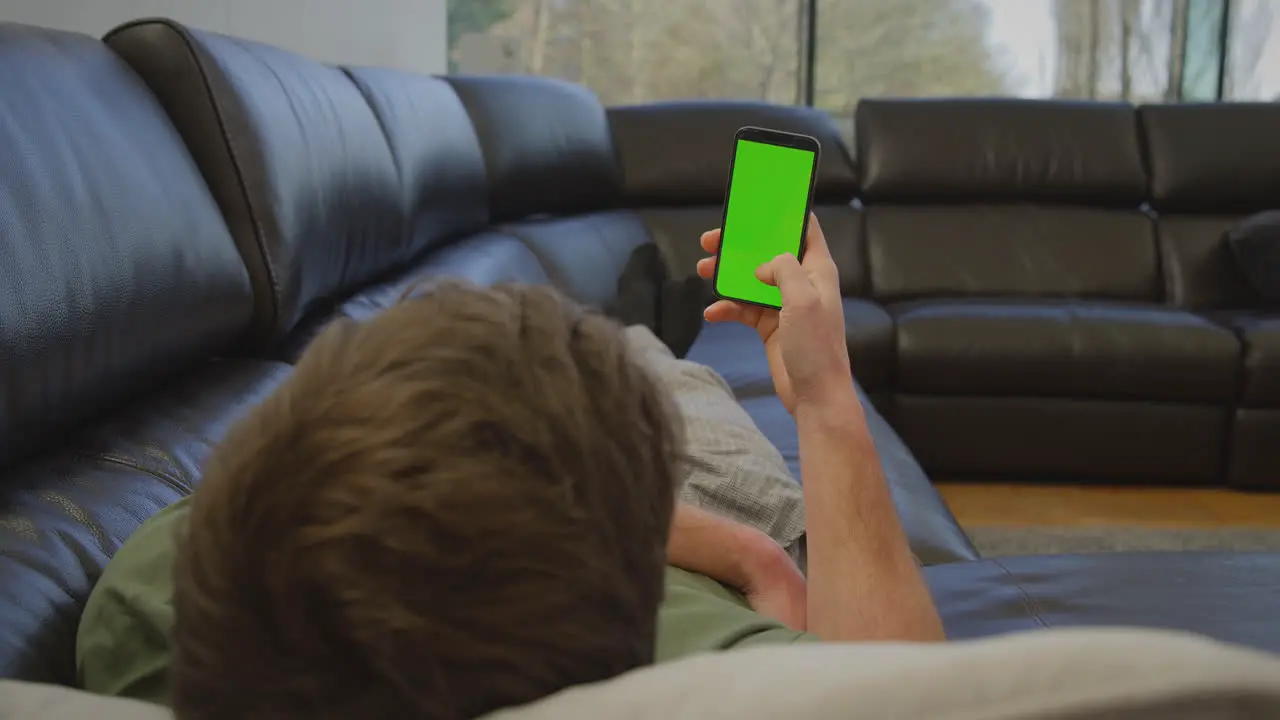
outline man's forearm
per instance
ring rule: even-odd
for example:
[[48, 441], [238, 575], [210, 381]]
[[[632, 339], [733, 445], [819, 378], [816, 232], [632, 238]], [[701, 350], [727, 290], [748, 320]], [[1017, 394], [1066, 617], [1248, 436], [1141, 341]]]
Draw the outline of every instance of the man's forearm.
[[746, 591], [754, 579], [758, 566], [775, 558], [785, 559], [785, 553], [765, 534], [755, 529], [691, 505], [678, 503], [676, 507], [668, 547], [668, 562], [682, 569], [707, 576], [730, 587]]
[[808, 628], [822, 639], [832, 641], [930, 641], [946, 639], [926, 584], [912, 555], [898, 517], [858, 397], [851, 387], [847, 396], [828, 397], [818, 405], [797, 409], [801, 466], [806, 503], [808, 567]]

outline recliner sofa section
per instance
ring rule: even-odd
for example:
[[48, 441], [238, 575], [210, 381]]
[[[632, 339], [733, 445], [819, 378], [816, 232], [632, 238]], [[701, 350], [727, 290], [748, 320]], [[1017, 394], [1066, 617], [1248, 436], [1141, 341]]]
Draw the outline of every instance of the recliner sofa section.
[[1280, 208], [1280, 102], [1149, 106], [1138, 109], [1151, 171], [1151, 204], [1155, 211], [1168, 302], [1210, 318], [1234, 331], [1243, 347], [1230, 433], [1226, 481], [1241, 488], [1280, 489], [1280, 308], [1268, 303], [1247, 280], [1224, 239], [1225, 232], [1254, 213]]
[[934, 474], [1031, 477], [1039, 479], [1210, 484], [1220, 477], [1240, 363], [1240, 344], [1230, 329], [1202, 315], [1166, 302], [1156, 221], [1148, 205], [1148, 180], [1136, 109], [1124, 104], [995, 100], [901, 101], [865, 100], [856, 111], [871, 294], [894, 316], [898, 358], [892, 418], [910, 447]]

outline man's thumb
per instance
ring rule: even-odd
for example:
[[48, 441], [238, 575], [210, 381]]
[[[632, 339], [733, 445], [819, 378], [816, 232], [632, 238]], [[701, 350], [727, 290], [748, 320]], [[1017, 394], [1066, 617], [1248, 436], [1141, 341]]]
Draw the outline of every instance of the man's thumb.
[[757, 269], [756, 276], [760, 281], [778, 288], [785, 296], [787, 292], [787, 287], [804, 278], [804, 273], [798, 260], [795, 255], [788, 253], [783, 253]]

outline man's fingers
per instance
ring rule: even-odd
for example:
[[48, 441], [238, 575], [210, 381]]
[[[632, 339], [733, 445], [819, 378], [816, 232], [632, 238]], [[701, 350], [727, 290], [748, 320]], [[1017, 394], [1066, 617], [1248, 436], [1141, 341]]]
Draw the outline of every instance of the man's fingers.
[[811, 214], [809, 220], [806, 233], [806, 245], [803, 262], [804, 266], [818, 273], [824, 282], [839, 285], [839, 271], [832, 257], [823, 232], [815, 214]]
[[785, 294], [786, 290], [785, 284], [794, 284], [799, 280], [808, 282], [797, 258], [792, 253], [783, 253], [772, 260], [758, 267], [755, 274], [757, 279], [769, 285], [775, 286]]
[[812, 255], [814, 259], [826, 261], [832, 258], [822, 229], [815, 213], [811, 213], [808, 220], [805, 238], [805, 248], [804, 253], [806, 260]]
[[744, 309], [742, 305], [728, 300], [718, 300], [704, 310], [704, 318], [710, 322], [731, 322], [740, 320]]
[[722, 233], [721, 229], [717, 228], [703, 233], [700, 238], [700, 243], [701, 247], [705, 252], [715, 254], [718, 250], [720, 245]]
[[697, 261], [696, 269], [698, 276], [704, 279], [712, 279], [715, 273], [717, 258], [713, 257], [707, 257]]

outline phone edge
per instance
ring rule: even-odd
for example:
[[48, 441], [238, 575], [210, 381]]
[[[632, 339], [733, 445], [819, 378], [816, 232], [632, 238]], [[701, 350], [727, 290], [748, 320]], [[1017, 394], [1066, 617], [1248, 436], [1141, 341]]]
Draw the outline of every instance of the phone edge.
[[736, 162], [737, 145], [743, 135], [756, 131], [760, 131], [802, 138], [813, 142], [814, 156], [809, 185], [797, 259], [802, 261], [807, 245], [808, 224], [813, 213], [813, 204], [821, 157], [821, 144], [816, 137], [810, 135], [777, 130], [755, 126], [744, 126], [735, 132], [731, 153], [731, 160], [727, 179], [720, 226], [722, 234], [721, 243], [716, 252], [716, 267], [712, 280], [712, 291], [716, 299], [781, 311], [782, 306], [728, 296], [720, 292], [718, 285], [720, 266], [720, 257], [723, 247], [723, 235], [729, 207], [729, 199], [732, 189], [733, 173]]

